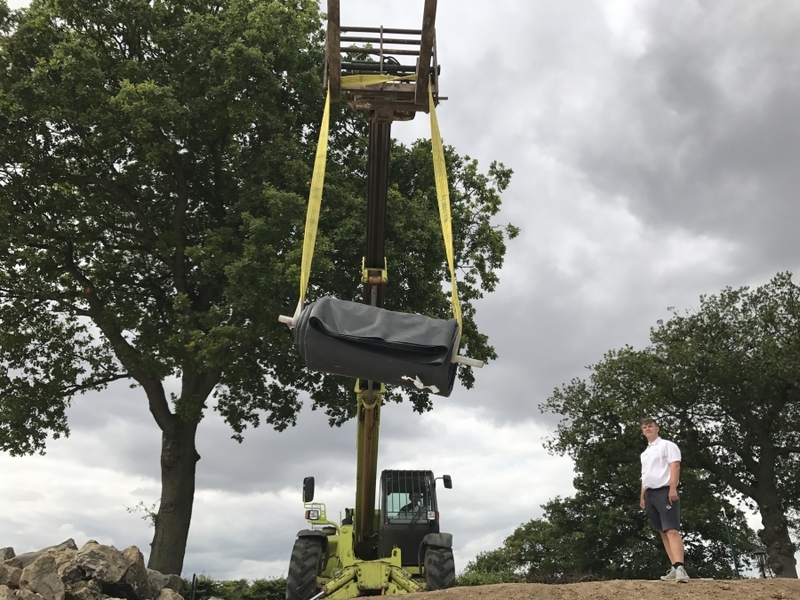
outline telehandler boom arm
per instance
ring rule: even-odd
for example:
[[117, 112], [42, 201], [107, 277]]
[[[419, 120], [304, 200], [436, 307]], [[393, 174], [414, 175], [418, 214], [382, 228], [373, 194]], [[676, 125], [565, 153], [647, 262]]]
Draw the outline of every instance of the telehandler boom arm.
[[[364, 27], [342, 27], [339, 22], [340, 0], [328, 0], [328, 22], [326, 48], [326, 73], [332, 102], [344, 98], [352, 108], [367, 111], [369, 120], [367, 171], [367, 206], [366, 245], [362, 277], [364, 303], [378, 307], [383, 307], [386, 281], [385, 232], [392, 122], [396, 120], [411, 120], [417, 112], [428, 110], [428, 85], [432, 86], [434, 101], [438, 103], [438, 87], [436, 79], [435, 32], [436, 0], [425, 0], [422, 28], [417, 30]], [[383, 387], [380, 382], [358, 381], [356, 508], [354, 518], [356, 555], [365, 560], [375, 559], [375, 499], [380, 415]], [[342, 75], [359, 73], [416, 76], [406, 81], [342, 88]], [[387, 57], [417, 57], [413, 65], [404, 65]], [[374, 60], [355, 60], [351, 56], [376, 56]]]
[[[287, 572], [287, 600], [332, 599], [444, 589], [456, 585], [451, 534], [440, 531], [436, 484], [440, 478], [445, 488], [453, 487], [449, 474], [436, 478], [431, 470], [383, 470], [380, 479], [380, 508], [376, 510], [377, 468], [381, 405], [387, 384], [407, 385], [447, 396], [452, 390], [458, 363], [481, 367], [481, 363], [458, 355], [462, 319], [455, 287], [449, 202], [442, 146], [432, 108], [439, 102], [435, 33], [436, 0], [425, 0], [422, 29], [393, 29], [381, 27], [344, 27], [339, 24], [339, 0], [328, 0], [325, 82], [331, 101], [345, 100], [353, 109], [366, 111], [369, 123], [367, 170], [366, 240], [362, 269], [362, 304], [322, 297], [301, 310], [303, 290], [295, 317], [279, 318], [295, 328], [295, 342], [309, 369], [356, 378], [357, 410], [357, 475], [355, 503], [339, 523], [328, 519], [325, 504], [314, 502], [314, 477], [304, 479], [303, 499], [310, 528], [298, 531]], [[383, 310], [387, 273], [386, 226], [392, 122], [412, 119], [419, 112], [430, 112], [438, 204], [451, 279], [454, 319], [444, 320]], [[315, 202], [309, 201], [309, 219], [315, 232], [321, 188], [311, 184]], [[418, 355], [409, 360], [409, 347], [420, 348]], [[381, 340], [380, 351], [376, 350], [375, 339]]]

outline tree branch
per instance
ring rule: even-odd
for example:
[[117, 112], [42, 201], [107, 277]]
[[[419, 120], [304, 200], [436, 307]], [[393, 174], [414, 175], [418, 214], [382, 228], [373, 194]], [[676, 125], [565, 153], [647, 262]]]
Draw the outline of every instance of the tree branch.
[[188, 186], [182, 169], [181, 158], [168, 136], [159, 128], [156, 131], [156, 136], [160, 142], [172, 145], [168, 166], [173, 175], [172, 182], [172, 188], [176, 198], [172, 221], [172, 233], [174, 237], [174, 246], [175, 250], [171, 262], [171, 268], [173, 275], [175, 288], [178, 293], [187, 294], [188, 288], [186, 277], [185, 252], [185, 223], [189, 201]]
[[60, 178], [63, 182], [84, 186], [92, 184], [100, 186], [111, 192], [113, 196], [122, 200], [124, 206], [132, 212], [141, 226], [144, 233], [154, 243], [151, 245], [157, 249], [159, 236], [150, 224], [149, 220], [142, 210], [136, 197], [132, 194], [123, 186], [112, 180], [95, 176], [81, 175], [70, 173], [63, 173]]
[[744, 495], [753, 498], [757, 492], [755, 487], [745, 483], [740, 479], [736, 477], [731, 477], [729, 473], [717, 463], [713, 456], [708, 452], [708, 448], [719, 444], [709, 444], [701, 442], [698, 433], [691, 425], [688, 420], [682, 419], [682, 426], [683, 425], [692, 445], [700, 449], [697, 457], [697, 461], [700, 466], [719, 478], [723, 482]]
[[97, 379], [93, 379], [88, 382], [84, 382], [84, 383], [66, 387], [63, 391], [63, 396], [71, 396], [79, 392], [95, 389], [97, 386], [106, 385], [111, 382], [131, 377], [128, 373], [118, 373], [120, 374], [111, 375]]
[[124, 337], [120, 328], [112, 316], [106, 313], [103, 301], [97, 294], [93, 282], [76, 266], [72, 252], [72, 245], [68, 244], [65, 254], [65, 267], [84, 287], [83, 294], [90, 306], [88, 315], [106, 337], [111, 345], [117, 358], [130, 375], [134, 379], [144, 388], [148, 398], [150, 411], [162, 431], [167, 428], [173, 415], [169, 408], [162, 383], [159, 378], [151, 376], [145, 371], [140, 354]]

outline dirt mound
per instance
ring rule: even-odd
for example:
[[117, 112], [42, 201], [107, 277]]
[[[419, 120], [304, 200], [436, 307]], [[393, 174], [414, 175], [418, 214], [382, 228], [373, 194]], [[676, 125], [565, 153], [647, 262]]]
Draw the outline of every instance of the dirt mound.
[[533, 584], [504, 584], [470, 587], [463, 587], [405, 596], [410, 600], [627, 600], [800, 600], [800, 579], [748, 579], [731, 581], [693, 580], [687, 583], [635, 580], [620, 580], [559, 585]]

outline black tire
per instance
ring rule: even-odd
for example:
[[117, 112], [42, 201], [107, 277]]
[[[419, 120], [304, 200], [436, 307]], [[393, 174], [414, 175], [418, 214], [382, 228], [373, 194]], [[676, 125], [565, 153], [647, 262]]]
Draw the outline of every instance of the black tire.
[[291, 555], [287, 578], [286, 600], [308, 600], [318, 593], [317, 578], [320, 568], [321, 557], [323, 553], [321, 542], [313, 537], [301, 537], [296, 539]]
[[451, 548], [428, 547], [425, 554], [424, 563], [426, 582], [426, 589], [430, 591], [450, 588], [455, 586], [456, 576], [453, 554]]

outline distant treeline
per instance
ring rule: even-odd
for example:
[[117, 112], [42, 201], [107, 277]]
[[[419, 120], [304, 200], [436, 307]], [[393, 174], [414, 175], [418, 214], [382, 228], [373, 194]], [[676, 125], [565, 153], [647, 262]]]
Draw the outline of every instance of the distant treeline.
[[245, 580], [215, 580], [204, 574], [196, 577], [194, 588], [194, 598], [192, 598], [192, 579], [184, 579], [181, 592], [185, 600], [207, 600], [212, 597], [224, 600], [284, 600], [286, 596], [286, 578], [259, 579], [249, 582]]

